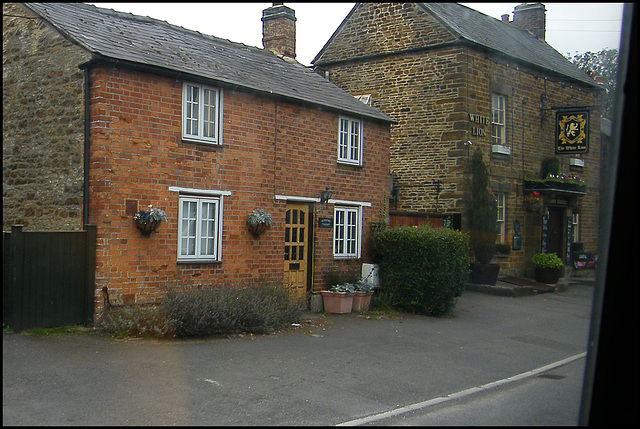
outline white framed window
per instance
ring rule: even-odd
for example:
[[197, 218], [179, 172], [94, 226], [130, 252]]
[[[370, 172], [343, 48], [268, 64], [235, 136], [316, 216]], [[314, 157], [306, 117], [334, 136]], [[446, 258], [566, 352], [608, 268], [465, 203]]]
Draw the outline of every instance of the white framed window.
[[361, 249], [362, 207], [334, 207], [334, 242], [333, 249], [334, 258], [359, 258]]
[[358, 165], [362, 165], [362, 134], [363, 128], [361, 120], [340, 116], [339, 119], [338, 146], [338, 161], [340, 162]]
[[192, 83], [184, 82], [183, 87], [182, 116], [182, 135], [183, 139], [216, 144], [221, 144], [220, 133], [221, 116], [220, 101], [220, 91], [218, 88]]
[[572, 214], [572, 242], [580, 242], [580, 215], [581, 214], [576, 213]]
[[189, 196], [180, 196], [179, 201], [178, 246], [178, 261], [207, 262], [219, 261], [221, 257], [222, 233], [221, 209], [222, 203], [221, 198]]
[[496, 144], [502, 145], [506, 144], [506, 97], [502, 95], [494, 93], [492, 96], [492, 142]]
[[496, 193], [497, 206], [498, 210], [497, 216], [497, 220], [498, 242], [506, 242], [506, 216], [505, 218], [506, 210], [506, 193]]

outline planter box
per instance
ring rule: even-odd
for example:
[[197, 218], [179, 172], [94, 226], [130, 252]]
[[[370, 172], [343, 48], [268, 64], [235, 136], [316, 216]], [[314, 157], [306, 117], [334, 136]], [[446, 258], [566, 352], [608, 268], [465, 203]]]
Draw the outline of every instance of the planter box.
[[481, 284], [494, 285], [496, 284], [500, 269], [500, 264], [482, 264], [473, 262], [475, 263], [471, 263], [471, 275], [470, 273], [471, 282], [475, 284]]
[[558, 193], [562, 194], [562, 193], [582, 195], [586, 195], [586, 185], [575, 183], [566, 182], [561, 180], [530, 181], [526, 180], [525, 179], [524, 184], [524, 189], [525, 193], [536, 191], [542, 194]]
[[339, 314], [350, 313], [352, 310], [354, 294], [347, 294], [344, 292], [339, 292], [321, 291], [323, 299], [324, 312]]
[[542, 283], [551, 284], [556, 284], [561, 276], [561, 272], [562, 268], [547, 268], [535, 267], [535, 280]]
[[373, 291], [369, 292], [356, 292], [353, 294], [353, 298], [352, 311], [358, 311], [356, 312], [364, 311], [368, 309]]

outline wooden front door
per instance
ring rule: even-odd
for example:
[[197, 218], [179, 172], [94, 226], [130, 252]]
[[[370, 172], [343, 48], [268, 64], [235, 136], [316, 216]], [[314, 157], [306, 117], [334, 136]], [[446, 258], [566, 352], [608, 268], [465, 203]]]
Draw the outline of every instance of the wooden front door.
[[549, 213], [548, 226], [548, 236], [547, 253], [554, 253], [560, 257], [564, 261], [563, 247], [564, 229], [564, 218], [565, 212], [563, 208], [553, 207], [548, 208]]
[[308, 262], [309, 238], [309, 206], [302, 204], [287, 204], [285, 218], [284, 257], [284, 283], [289, 286], [294, 297], [300, 299], [305, 299], [307, 290], [307, 277], [309, 266]]

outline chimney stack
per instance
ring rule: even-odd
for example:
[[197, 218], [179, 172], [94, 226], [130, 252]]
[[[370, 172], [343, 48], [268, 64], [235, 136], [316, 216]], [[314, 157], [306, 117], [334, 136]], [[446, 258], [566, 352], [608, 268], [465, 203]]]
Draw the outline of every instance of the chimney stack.
[[263, 10], [262, 23], [263, 21], [263, 47], [280, 57], [287, 57], [295, 59], [296, 55], [296, 19], [294, 10], [283, 5], [283, 3], [273, 3], [272, 7]]
[[522, 29], [527, 30], [540, 40], [545, 40], [546, 26], [546, 9], [542, 3], [536, 2], [538, 3], [524, 3], [515, 7], [513, 24]]
[[501, 19], [503, 23], [509, 23], [510, 14], [503, 14], [502, 16], [501, 14]]

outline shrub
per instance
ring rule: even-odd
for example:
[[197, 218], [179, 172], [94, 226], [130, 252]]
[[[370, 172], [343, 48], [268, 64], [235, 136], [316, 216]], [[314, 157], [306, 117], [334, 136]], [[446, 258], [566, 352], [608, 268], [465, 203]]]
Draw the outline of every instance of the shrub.
[[98, 323], [98, 327], [107, 333], [117, 338], [128, 337], [145, 337], [168, 338], [174, 337], [175, 332], [168, 319], [167, 315], [159, 305], [149, 306], [136, 305], [130, 306], [114, 307], [104, 313], [104, 315]]
[[541, 253], [533, 255], [532, 261], [535, 266], [542, 268], [562, 268], [564, 265], [560, 257], [559, 257], [554, 253], [548, 254]]
[[376, 290], [377, 300], [385, 301], [385, 305], [434, 316], [449, 315], [455, 306], [455, 299], [462, 295], [469, 276], [468, 242], [461, 232], [442, 228], [434, 229], [428, 226], [422, 226], [418, 228], [406, 227], [391, 228], [372, 234], [371, 245], [372, 258], [379, 264], [381, 284]]
[[104, 331], [116, 337], [133, 336], [151, 336], [161, 338], [178, 337], [176, 338], [219, 336], [246, 333], [264, 334], [273, 332], [299, 320], [302, 313], [302, 304], [292, 299], [283, 285], [266, 285], [211, 287], [185, 292], [168, 292], [160, 306], [130, 306], [113, 308], [106, 313], [99, 324]]
[[476, 149], [472, 157], [471, 164], [472, 174], [472, 184], [471, 201], [469, 205], [468, 212], [471, 247], [473, 249], [476, 260], [482, 264], [489, 264], [493, 258], [495, 251], [495, 243], [497, 236], [497, 202], [489, 187], [489, 175], [488, 170], [482, 158], [482, 153], [480, 149]]

